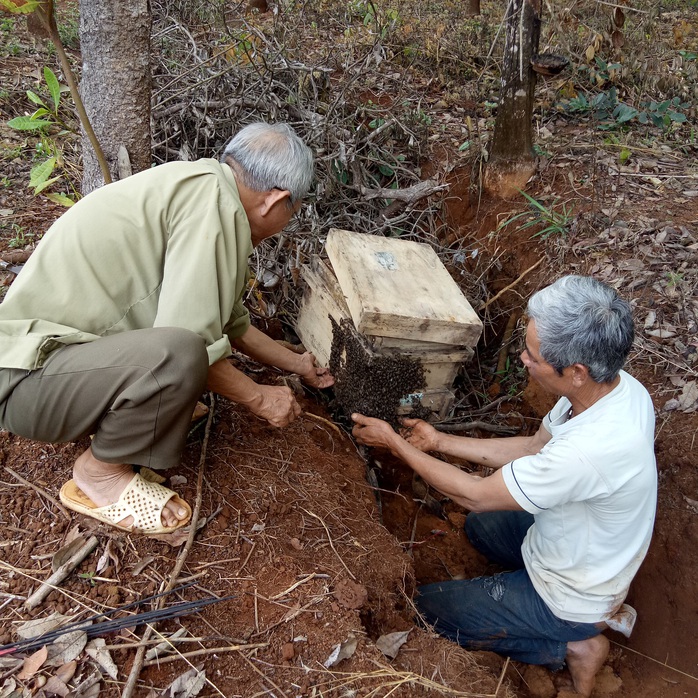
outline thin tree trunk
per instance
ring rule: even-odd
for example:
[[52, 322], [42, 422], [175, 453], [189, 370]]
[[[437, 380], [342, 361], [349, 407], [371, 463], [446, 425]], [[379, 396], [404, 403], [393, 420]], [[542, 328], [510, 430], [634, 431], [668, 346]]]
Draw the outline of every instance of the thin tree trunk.
[[533, 150], [532, 117], [536, 76], [531, 66], [531, 59], [537, 54], [541, 27], [541, 0], [510, 0], [506, 22], [506, 36], [503, 67], [501, 80], [502, 84], [495, 126], [485, 178], [485, 187], [490, 192], [506, 198], [516, 194], [526, 183], [535, 170], [535, 155]]
[[[151, 13], [149, 0], [80, 0], [80, 36], [83, 66], [80, 88], [87, 113], [105, 153], [113, 180], [119, 179], [118, 154], [122, 146], [128, 154], [132, 171], [136, 172], [151, 167], [150, 101], [151, 93], [150, 49]], [[104, 179], [91, 147], [83, 134], [83, 174], [82, 193], [86, 194], [104, 184]]]

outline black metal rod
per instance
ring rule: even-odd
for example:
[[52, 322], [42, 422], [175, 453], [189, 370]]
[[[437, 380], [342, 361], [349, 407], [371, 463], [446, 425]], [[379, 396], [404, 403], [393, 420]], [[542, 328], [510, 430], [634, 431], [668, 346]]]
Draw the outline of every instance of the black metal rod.
[[218, 602], [235, 598], [233, 595], [220, 598], [212, 598], [181, 603], [171, 606], [135, 614], [121, 618], [109, 620], [85, 626], [93, 618], [110, 615], [163, 595], [159, 594], [111, 611], [68, 625], [35, 638], [31, 638], [6, 645], [0, 646], [0, 656], [37, 649], [72, 631], [83, 630], [89, 638], [111, 633], [128, 627], [172, 618], [187, 614], [197, 613], [204, 607]]

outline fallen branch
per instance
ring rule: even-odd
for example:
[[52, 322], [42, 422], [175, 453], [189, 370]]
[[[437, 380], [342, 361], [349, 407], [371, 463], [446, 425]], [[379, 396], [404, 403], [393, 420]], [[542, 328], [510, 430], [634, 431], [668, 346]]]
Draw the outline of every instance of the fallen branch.
[[[215, 401], [211, 393], [211, 406], [209, 410], [199, 462], [199, 469], [197, 483], [197, 492], [195, 504], [192, 515], [189, 536], [185, 545], [179, 555], [164, 591], [166, 593], [174, 588], [193, 543], [197, 530], [196, 524], [201, 506], [204, 464], [206, 459], [208, 443], [215, 410]], [[145, 644], [138, 648], [129, 676], [122, 693], [122, 698], [130, 698], [134, 691], [144, 660], [146, 648]], [[155, 624], [148, 626], [144, 632], [141, 642], [146, 643], [155, 631]], [[164, 596], [158, 603], [159, 608], [164, 604]]]
[[482, 304], [478, 309], [479, 311], [483, 310], [494, 302], [505, 293], [515, 287], [528, 274], [539, 266], [543, 262], [545, 258], [543, 257], [533, 265], [527, 269], [513, 282], [502, 289], [490, 299]]
[[270, 643], [259, 643], [246, 645], [243, 644], [196, 650], [190, 652], [173, 654], [147, 661], [143, 663], [143, 668], [155, 665], [159, 665], [180, 660], [186, 660], [193, 657], [223, 652], [248, 650], [259, 649], [267, 647]]
[[379, 198], [404, 201], [410, 203], [414, 203], [432, 194], [448, 189], [448, 184], [439, 185], [433, 180], [424, 180], [410, 187], [400, 189], [378, 188], [370, 188], [363, 186], [358, 187], [359, 192], [368, 200]]
[[491, 424], [483, 421], [474, 421], [457, 424], [446, 424], [438, 425], [439, 431], [451, 432], [471, 431], [477, 429], [498, 434], [511, 435], [519, 433], [520, 429], [517, 427]]
[[28, 597], [24, 605], [27, 610], [31, 610], [40, 604], [61, 582], [65, 580], [68, 576], [98, 545], [98, 539], [93, 535], [62, 565], [32, 594]]

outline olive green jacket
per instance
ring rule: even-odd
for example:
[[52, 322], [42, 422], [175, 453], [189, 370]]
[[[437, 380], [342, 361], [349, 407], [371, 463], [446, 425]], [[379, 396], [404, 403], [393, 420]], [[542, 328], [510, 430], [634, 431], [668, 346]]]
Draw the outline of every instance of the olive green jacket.
[[49, 353], [64, 345], [93, 341], [101, 337], [130, 330], [165, 326], [186, 328], [200, 335], [206, 342], [210, 365], [231, 353], [230, 340], [245, 334], [251, 321], [241, 301], [248, 275], [247, 259], [252, 250], [249, 224], [230, 168], [210, 158], [192, 162], [178, 162], [161, 165], [96, 190], [73, 206], [50, 228], [0, 304], [0, 367], [34, 369], [41, 367]]

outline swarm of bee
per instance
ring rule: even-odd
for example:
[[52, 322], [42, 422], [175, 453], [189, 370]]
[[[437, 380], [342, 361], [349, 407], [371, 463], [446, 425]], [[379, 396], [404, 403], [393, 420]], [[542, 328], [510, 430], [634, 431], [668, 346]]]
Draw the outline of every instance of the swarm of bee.
[[[329, 368], [335, 378], [335, 407], [340, 414], [347, 416], [354, 412], [382, 419], [399, 428], [398, 409], [406, 397], [423, 389], [425, 385], [425, 372], [420, 362], [412, 357], [379, 354], [370, 349], [365, 341], [355, 329], [351, 321], [343, 320], [339, 324], [331, 317], [333, 334]], [[428, 413], [417, 400], [412, 400], [412, 416], [424, 418]]]

